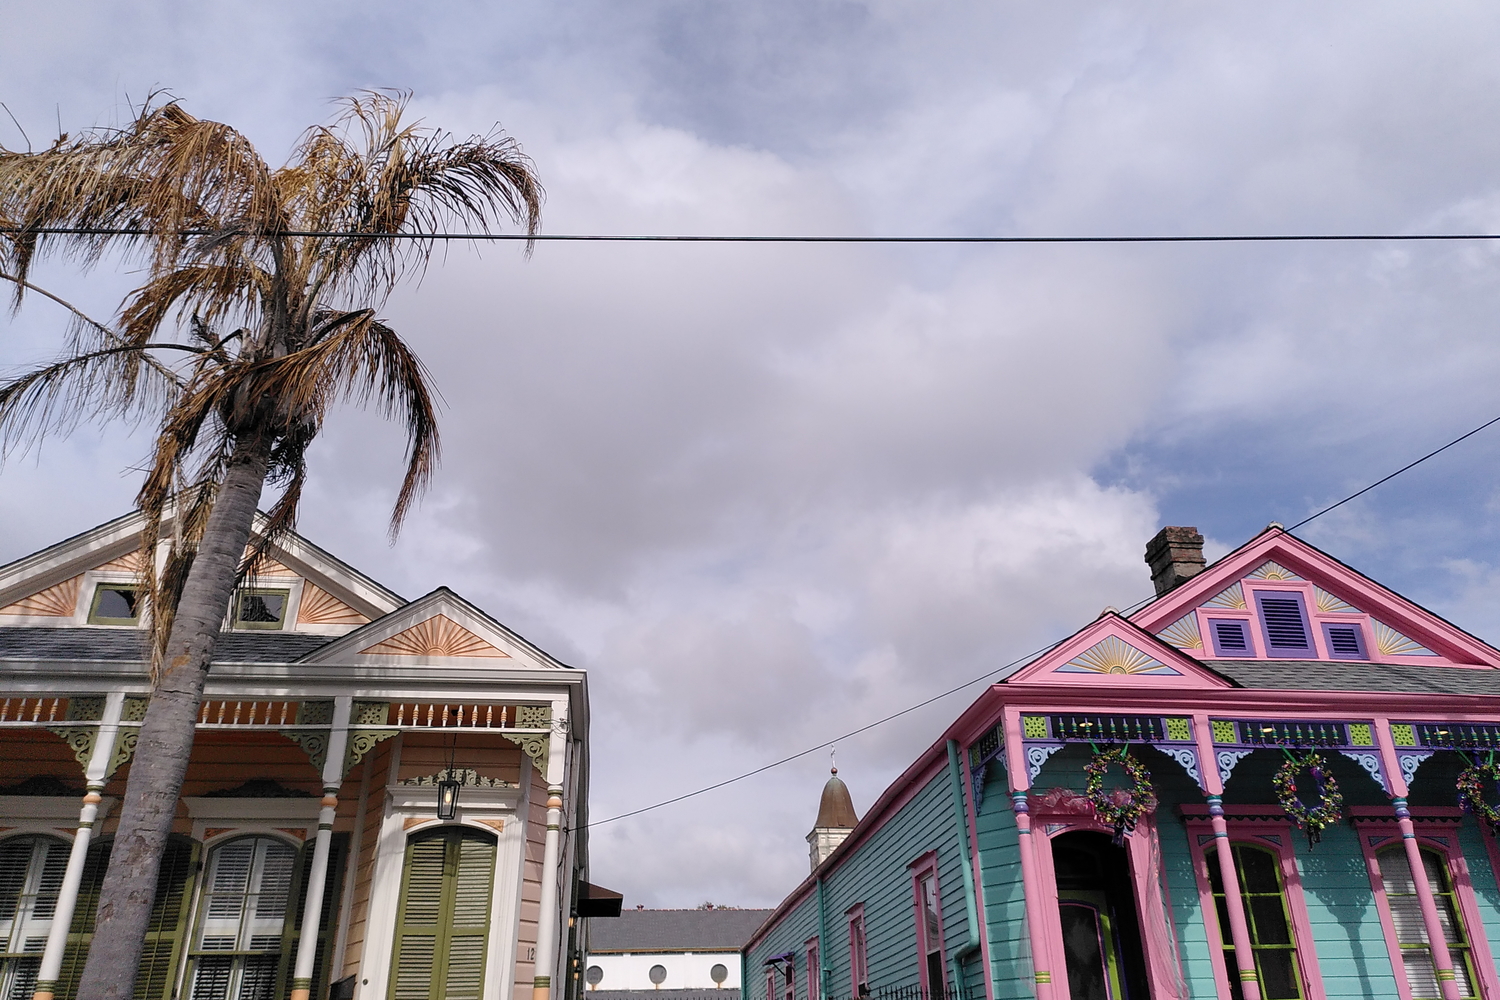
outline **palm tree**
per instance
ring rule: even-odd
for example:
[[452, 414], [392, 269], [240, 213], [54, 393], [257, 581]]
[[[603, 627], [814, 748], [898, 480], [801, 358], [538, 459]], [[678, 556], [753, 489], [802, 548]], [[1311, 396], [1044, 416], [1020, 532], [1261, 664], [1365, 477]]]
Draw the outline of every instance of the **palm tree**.
[[[7, 447], [99, 417], [154, 421], [160, 426], [138, 504], [145, 517], [142, 548], [150, 613], [153, 686], [98, 907], [97, 927], [79, 991], [82, 1000], [130, 997], [162, 855], [186, 770], [208, 668], [232, 593], [277, 533], [293, 524], [305, 475], [305, 453], [335, 402], [371, 403], [404, 424], [408, 437], [406, 472], [391, 519], [392, 535], [432, 474], [439, 452], [433, 394], [422, 362], [375, 313], [399, 280], [424, 267], [441, 226], [455, 224], [484, 230], [506, 217], [535, 234], [542, 194], [532, 165], [513, 140], [498, 132], [463, 140], [403, 120], [407, 96], [368, 93], [346, 100], [332, 125], [309, 128], [288, 164], [272, 171], [245, 137], [226, 125], [194, 118], [174, 102], [149, 101], [126, 127], [61, 138], [44, 152], [0, 151], [0, 275], [14, 286], [17, 308], [27, 292], [40, 292], [73, 310], [68, 347], [62, 358], [0, 385], [0, 444]], [[125, 298], [114, 323], [97, 322], [29, 281], [32, 262], [51, 252], [91, 265], [112, 251], [146, 262], [146, 281]], [[251, 539], [258, 504], [267, 481], [282, 489], [265, 529]], [[159, 573], [153, 555], [164, 539], [169, 555]]]

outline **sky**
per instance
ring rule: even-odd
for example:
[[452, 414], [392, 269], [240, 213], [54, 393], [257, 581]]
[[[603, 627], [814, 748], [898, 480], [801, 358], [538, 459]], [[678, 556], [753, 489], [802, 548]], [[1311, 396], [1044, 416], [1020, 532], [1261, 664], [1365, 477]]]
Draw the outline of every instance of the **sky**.
[[[542, 244], [529, 259], [515, 245], [451, 246], [382, 310], [427, 362], [445, 401], [443, 468], [394, 546], [384, 531], [400, 473], [402, 438], [374, 414], [340, 411], [315, 449], [300, 530], [408, 598], [447, 584], [565, 661], [591, 672], [594, 819], [600, 822], [796, 753], [997, 669], [1152, 591], [1142, 549], [1162, 524], [1197, 525], [1219, 556], [1276, 520], [1290, 525], [1500, 413], [1500, 246], [1378, 243], [939, 247], [929, 246]], [[334, 98], [374, 87], [410, 90], [412, 115], [462, 136], [502, 125], [534, 160], [546, 191], [544, 232], [874, 235], [1117, 235], [1500, 232], [1500, 10], [1491, 3], [979, 3], [805, 0], [659, 2], [124, 4], [12, 0], [0, 41], [0, 140], [9, 149], [129, 118], [131, 104], [164, 89], [193, 114], [231, 123], [280, 164], [304, 127], [331, 118]], [[830, 761], [825, 750], [721, 790], [591, 829], [592, 879], [645, 906], [772, 905], [807, 874], [806, 836]], [[1299, 531], [1304, 538], [1477, 634], [1500, 640], [1500, 425]], [[0, 562], [128, 511], [150, 439], [137, 428], [87, 425], [0, 466]], [[976, 687], [838, 744], [837, 764], [861, 813], [981, 688]], [[35, 298], [0, 322], [0, 367], [44, 360], [61, 344], [61, 315]], [[104, 317], [140, 275], [109, 261], [89, 272], [56, 260], [37, 279]]]

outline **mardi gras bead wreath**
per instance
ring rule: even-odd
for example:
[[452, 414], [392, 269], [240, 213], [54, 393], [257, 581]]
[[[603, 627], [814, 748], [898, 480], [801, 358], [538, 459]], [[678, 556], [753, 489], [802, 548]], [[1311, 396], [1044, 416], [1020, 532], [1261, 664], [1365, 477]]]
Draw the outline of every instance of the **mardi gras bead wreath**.
[[[1307, 833], [1310, 847], [1320, 841], [1323, 831], [1339, 823], [1342, 817], [1343, 797], [1336, 780], [1327, 768], [1327, 763], [1320, 754], [1311, 753], [1300, 757], [1290, 757], [1278, 770], [1273, 781], [1279, 804], [1293, 821]], [[1310, 774], [1318, 796], [1317, 805], [1308, 806], [1299, 795], [1297, 781], [1304, 770]]]
[[1485, 801], [1486, 785], [1490, 782], [1500, 783], [1500, 766], [1492, 758], [1484, 763], [1474, 763], [1460, 774], [1456, 780], [1459, 802], [1463, 809], [1489, 824], [1492, 830], [1500, 831], [1500, 811]]
[[[1084, 769], [1087, 779], [1085, 794], [1092, 804], [1098, 818], [1105, 823], [1113, 826], [1115, 843], [1121, 843], [1126, 835], [1133, 830], [1138, 821], [1155, 806], [1155, 801], [1150, 772], [1142, 763], [1129, 755], [1127, 746], [1121, 746], [1097, 752]], [[1118, 764], [1123, 770], [1130, 783], [1126, 798], [1122, 803], [1104, 790], [1104, 778], [1112, 764]]]

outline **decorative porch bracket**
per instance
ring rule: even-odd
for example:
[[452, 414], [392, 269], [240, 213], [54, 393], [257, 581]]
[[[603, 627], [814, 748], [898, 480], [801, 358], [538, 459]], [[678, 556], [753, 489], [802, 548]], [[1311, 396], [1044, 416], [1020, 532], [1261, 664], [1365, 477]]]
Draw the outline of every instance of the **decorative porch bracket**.
[[383, 741], [399, 735], [402, 731], [398, 729], [356, 729], [350, 731], [348, 739], [342, 773], [345, 778], [376, 745]]
[[508, 731], [499, 731], [498, 734], [521, 748], [523, 752], [531, 759], [538, 772], [545, 775], [546, 771], [550, 740], [549, 733], [524, 733]]
[[1227, 783], [1239, 762], [1259, 749], [1319, 749], [1337, 752], [1357, 764], [1370, 775], [1389, 797], [1395, 793], [1376, 748], [1374, 723], [1369, 721], [1232, 719], [1210, 719], [1215, 758], [1221, 782]]
[[1003, 725], [997, 725], [968, 747], [969, 759], [974, 810], [977, 816], [983, 801], [988, 767], [993, 762], [997, 762], [1004, 767], [1004, 740]]
[[1207, 792], [1190, 718], [1177, 716], [1108, 715], [1091, 714], [1021, 715], [1022, 740], [1029, 780], [1035, 779], [1051, 756], [1070, 743], [1117, 744], [1139, 744], [1152, 746], [1176, 762], [1198, 787]]

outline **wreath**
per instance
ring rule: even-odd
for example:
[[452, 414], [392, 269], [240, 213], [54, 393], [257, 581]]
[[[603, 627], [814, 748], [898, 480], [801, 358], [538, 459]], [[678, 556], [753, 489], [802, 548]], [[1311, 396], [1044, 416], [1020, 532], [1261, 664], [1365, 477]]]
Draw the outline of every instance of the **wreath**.
[[[1121, 844], [1140, 819], [1155, 807], [1155, 798], [1149, 770], [1139, 761], [1129, 755], [1127, 746], [1122, 745], [1111, 749], [1098, 750], [1084, 769], [1087, 779], [1085, 793], [1100, 820], [1114, 827], [1114, 843]], [[1112, 764], [1119, 764], [1131, 782], [1123, 801], [1104, 790], [1104, 778]]]
[[1456, 781], [1459, 803], [1465, 811], [1488, 823], [1492, 831], [1500, 835], [1500, 810], [1486, 802], [1484, 797], [1487, 783], [1491, 781], [1500, 783], [1500, 766], [1492, 757], [1484, 763], [1473, 763], [1459, 775]]
[[[1310, 848], [1320, 841], [1323, 831], [1339, 823], [1342, 817], [1343, 797], [1336, 780], [1327, 768], [1326, 761], [1318, 753], [1310, 753], [1299, 757], [1290, 756], [1277, 772], [1273, 781], [1279, 804], [1291, 819], [1306, 832]], [[1311, 774], [1319, 798], [1315, 806], [1308, 806], [1298, 794], [1297, 780], [1304, 770]]]

